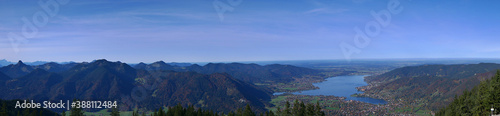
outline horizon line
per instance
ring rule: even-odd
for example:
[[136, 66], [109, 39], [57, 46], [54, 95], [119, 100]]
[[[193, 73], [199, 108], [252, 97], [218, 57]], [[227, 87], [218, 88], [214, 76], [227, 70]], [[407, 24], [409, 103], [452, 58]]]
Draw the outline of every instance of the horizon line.
[[[133, 64], [144, 63], [148, 64], [161, 61], [168, 63], [194, 63], [192, 64], [200, 63], [204, 64], [205, 63], [235, 63], [239, 62], [244, 63], [250, 63], [277, 62], [289, 62], [308, 61], [342, 61], [349, 62], [345, 60], [347, 59], [313, 59], [293, 60], [266, 60], [246, 61], [191, 61], [193, 62], [188, 61], [184, 62], [185, 61], [171, 61], [159, 60], [151, 62], [142, 62], [144, 61], [138, 62], [125, 62], [118, 60], [113, 60], [103, 59], [105, 60], [115, 62], [120, 62], [129, 64]], [[374, 60], [378, 61], [383, 60], [500, 60], [500, 58], [354, 58], [350, 60], [352, 61], [359, 61]], [[24, 63], [46, 62], [65, 63], [69, 63], [73, 62], [75, 63], [92, 62], [96, 60], [102, 60], [103, 58], [99, 59], [95, 59], [91, 61], [46, 61], [42, 60], [32, 61], [27, 61], [21, 60], [13, 61], [5, 59], [1, 59], [0, 61], [5, 61], [11, 63], [9, 64], [14, 64], [20, 61]]]

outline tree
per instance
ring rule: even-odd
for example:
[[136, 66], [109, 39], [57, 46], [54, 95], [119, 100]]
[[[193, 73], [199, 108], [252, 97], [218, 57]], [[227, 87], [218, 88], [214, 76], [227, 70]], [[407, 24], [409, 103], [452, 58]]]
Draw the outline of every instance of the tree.
[[243, 110], [240, 108], [238, 108], [236, 112], [236, 116], [241, 116], [243, 114]]
[[280, 106], [278, 106], [276, 111], [276, 115], [281, 116], [282, 114], [282, 110], [281, 112]]
[[196, 114], [194, 113], [196, 113], [193, 105], [188, 105], [188, 107], [185, 112], [185, 115], [188, 116], [192, 116]]
[[199, 108], [196, 113], [197, 113], [197, 116], [202, 116], [203, 114], [203, 113], [201, 109], [202, 108]]
[[315, 106], [312, 104], [307, 104], [306, 108], [306, 112], [305, 115], [309, 116], [313, 116], [315, 113], [315, 108], [314, 110]]
[[138, 116], [137, 110], [133, 110], [132, 115], [133, 116]]
[[111, 116], [120, 116], [120, 113], [118, 108], [117, 107], [113, 107], [112, 109]]
[[300, 116], [304, 116], [306, 111], [306, 107], [304, 103], [305, 102], [300, 102], [298, 106], [299, 108], [299, 110], [297, 114], [295, 115]]
[[[80, 108], [72, 107], [70, 111], [71, 111], [71, 112], [70, 116], [84, 116], [83, 113], [84, 115], [84, 111]], [[75, 99], [73, 99], [73, 102], [79, 101], [81, 100]]]
[[299, 105], [300, 105], [297, 99], [296, 99], [293, 104], [292, 113], [293, 114], [297, 115], [298, 113], [299, 115]]
[[235, 116], [234, 112], [230, 111], [232, 112], [229, 112], [227, 116]]
[[249, 104], [247, 104], [245, 109], [242, 115], [243, 116], [255, 116], [256, 115], [251, 109]]
[[496, 95], [500, 86], [500, 71], [497, 71], [496, 75], [489, 80], [482, 81], [479, 85], [475, 86], [472, 90], [469, 91], [465, 90], [462, 95], [456, 96], [454, 100], [446, 107], [439, 110], [436, 115], [440, 116], [443, 115], [490, 115], [490, 108], [493, 107], [497, 109], [500, 105], [499, 95]]
[[34, 112], [28, 113], [30, 116], [36, 116], [37, 114], [37, 110], [35, 109], [32, 111]]
[[270, 110], [271, 111], [268, 111], [266, 112], [266, 116], [275, 116], [274, 112]]
[[2, 107], [0, 111], [0, 116], [7, 116], [6, 103], [4, 102], [2, 102]]
[[287, 101], [285, 105], [285, 108], [282, 115], [288, 116], [291, 115], [290, 107], [290, 103]]
[[315, 114], [317, 115], [321, 115], [321, 116], [325, 115], [324, 112], [321, 111], [322, 108], [321, 107], [319, 104], [319, 101], [316, 102]]

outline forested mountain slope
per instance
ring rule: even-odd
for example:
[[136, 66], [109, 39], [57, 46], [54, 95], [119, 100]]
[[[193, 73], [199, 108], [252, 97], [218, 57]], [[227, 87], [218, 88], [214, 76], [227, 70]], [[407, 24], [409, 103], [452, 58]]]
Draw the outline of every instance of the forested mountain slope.
[[439, 110], [437, 114], [438, 116], [459, 115], [469, 115], [467, 116], [476, 115], [490, 115], [491, 110], [489, 109], [494, 108], [493, 114], [499, 114], [500, 104], [500, 71], [498, 71], [495, 76], [490, 79], [483, 81], [478, 85], [473, 88], [471, 91], [465, 90], [462, 95], [458, 96], [459, 97], [455, 96], [453, 101], [446, 107]]
[[484, 63], [478, 64], [469, 64], [447, 65], [430, 65], [412, 66], [400, 68], [391, 71], [380, 75], [367, 77], [365, 80], [370, 83], [370, 86], [366, 87], [365, 94], [376, 95], [381, 98], [397, 100], [404, 100], [409, 103], [415, 103], [419, 104], [422, 103], [421, 107], [424, 107], [435, 111], [439, 108], [443, 107], [446, 104], [450, 103], [454, 95], [461, 94], [462, 90], [470, 89], [475, 85], [479, 84], [480, 81], [486, 79], [498, 69], [500, 69], [500, 64]]
[[[62, 65], [51, 63], [32, 67], [20, 63], [3, 67], [3, 69], [16, 70], [26, 73], [21, 76], [16, 78], [11, 78], [0, 71], [0, 99], [31, 99], [40, 101], [61, 100], [71, 100], [76, 98], [83, 100], [96, 100], [101, 101], [106, 100], [117, 101], [122, 104], [121, 109], [127, 110], [131, 110], [135, 108], [157, 108], [165, 106], [173, 106], [180, 103], [184, 106], [191, 105], [197, 108], [207, 109], [222, 112], [233, 111], [248, 104], [256, 111], [265, 111], [265, 107], [270, 105], [269, 103], [272, 93], [270, 90], [256, 86], [247, 82], [239, 80], [224, 72], [216, 72], [209, 74], [200, 73], [192, 71], [182, 72], [178, 72], [170, 70], [146, 70], [136, 69], [124, 63], [118, 62], [111, 62], [103, 59], [94, 61], [89, 63], [78, 63], [69, 68], [70, 65]], [[136, 100], [132, 102], [124, 103], [129, 99], [133, 99], [137, 91], [132, 91], [136, 88], [141, 88], [143, 87], [149, 87], [142, 92], [144, 97], [143, 100]], [[151, 67], [154, 69], [161, 69], [165, 63], [158, 62]], [[277, 70], [284, 73], [289, 74], [286, 70], [282, 71], [278, 68], [272, 68], [268, 70]], [[30, 70], [23, 70], [23, 67], [29, 67]]]

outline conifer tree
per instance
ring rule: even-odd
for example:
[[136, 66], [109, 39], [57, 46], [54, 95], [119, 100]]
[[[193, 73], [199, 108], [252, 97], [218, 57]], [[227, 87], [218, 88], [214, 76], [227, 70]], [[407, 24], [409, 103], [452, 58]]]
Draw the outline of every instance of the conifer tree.
[[287, 101], [285, 105], [285, 110], [284, 108], [283, 114], [284, 116], [288, 116], [292, 114], [291, 113], [290, 109], [291, 111], [290, 107], [290, 103]]
[[296, 99], [293, 104], [292, 113], [293, 114], [299, 114], [299, 105], [300, 105], [297, 99]]
[[242, 116], [255, 116], [256, 115], [251, 109], [249, 104], [247, 104], [243, 113]]
[[319, 104], [319, 100], [318, 102], [317, 100], [316, 104], [315, 108], [316, 106], [315, 110], [315, 114], [320, 115], [324, 115], [324, 112], [321, 111], [322, 108], [321, 107]]
[[118, 108], [117, 107], [113, 107], [112, 109], [111, 116], [120, 116], [120, 113]]
[[[497, 71], [495, 76], [490, 79], [482, 81], [482, 82], [469, 91], [465, 90], [462, 95], [456, 96], [454, 100], [446, 107], [439, 110], [436, 115], [440, 116], [445, 115], [490, 115], [491, 112], [490, 109], [491, 108], [497, 109], [500, 108], [499, 94], [498, 89], [500, 89], [500, 71]], [[497, 114], [497, 112], [493, 112], [493, 114]]]
[[306, 108], [306, 112], [305, 115], [309, 116], [313, 116], [315, 113], [315, 108], [314, 110], [315, 106], [312, 104], [307, 104]]
[[297, 114], [295, 115], [300, 116], [304, 116], [306, 111], [306, 107], [304, 103], [305, 102], [300, 102], [298, 106], [299, 108], [299, 110]]
[[0, 116], [7, 116], [6, 103], [7, 102], [2, 102], [2, 107], [0, 111]]
[[[84, 115], [84, 111], [80, 108], [73, 107], [72, 109], [71, 107], [71, 111], [70, 109], [71, 113], [70, 116], [84, 116], [83, 113]], [[73, 99], [73, 102], [80, 101], [77, 99]]]
[[276, 111], [276, 115], [281, 116], [282, 114], [282, 112], [280, 106], [278, 106]]

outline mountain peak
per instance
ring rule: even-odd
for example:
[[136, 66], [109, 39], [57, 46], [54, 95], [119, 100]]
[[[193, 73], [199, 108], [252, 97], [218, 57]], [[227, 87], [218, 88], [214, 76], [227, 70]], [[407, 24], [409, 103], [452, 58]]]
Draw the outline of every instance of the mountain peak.
[[17, 64], [24, 64], [20, 59]]
[[157, 61], [152, 64], [167, 64], [163, 61]]
[[142, 62], [141, 62], [138, 64], [134, 65], [134, 68], [139, 69], [145, 69], [147, 66], [148, 65]]
[[17, 64], [11, 64], [7, 66], [3, 67], [0, 68], [0, 71], [4, 73], [10, 77], [13, 78], [15, 78], [23, 76], [27, 74], [33, 70], [33, 67], [25, 64], [20, 60], [19, 60]]
[[97, 59], [99, 60], [95, 60], [89, 64], [93, 64], [102, 65], [108, 64], [113, 62], [108, 61], [105, 59]]
[[18, 64], [13, 65], [16, 66], [17, 67], [18, 66], [22, 66], [20, 67], [28, 66], [20, 60], [16, 63]]
[[98, 59], [93, 62], [109, 62], [105, 59]]

